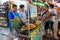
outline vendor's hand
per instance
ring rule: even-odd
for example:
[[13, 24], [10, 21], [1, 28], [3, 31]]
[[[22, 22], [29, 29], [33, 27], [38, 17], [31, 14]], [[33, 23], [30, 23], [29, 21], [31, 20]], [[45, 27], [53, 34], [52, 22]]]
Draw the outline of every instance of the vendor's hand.
[[19, 21], [18, 19], [18, 23], [21, 23], [20, 19]]
[[14, 19], [10, 19], [11, 22], [14, 22], [16, 20]]
[[25, 24], [26, 24], [26, 22], [22, 22]]
[[9, 21], [14, 22], [19, 22], [20, 24], [20, 21], [15, 19], [12, 19]]
[[22, 22], [26, 24], [26, 21], [22, 21]]

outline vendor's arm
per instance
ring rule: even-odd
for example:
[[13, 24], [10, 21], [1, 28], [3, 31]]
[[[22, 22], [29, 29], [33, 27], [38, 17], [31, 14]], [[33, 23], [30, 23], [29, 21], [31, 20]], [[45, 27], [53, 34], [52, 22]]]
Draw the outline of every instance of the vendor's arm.
[[20, 22], [26, 22], [24, 19], [26, 18], [22, 18], [22, 13], [19, 13]]
[[22, 19], [21, 18], [22, 22], [26, 23], [26, 20]]

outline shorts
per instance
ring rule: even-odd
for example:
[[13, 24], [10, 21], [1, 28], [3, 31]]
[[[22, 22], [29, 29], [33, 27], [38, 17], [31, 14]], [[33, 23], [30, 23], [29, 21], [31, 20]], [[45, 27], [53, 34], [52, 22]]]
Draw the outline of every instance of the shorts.
[[53, 23], [55, 22], [51, 21], [47, 21], [45, 25], [45, 30], [50, 29], [53, 31]]
[[60, 20], [58, 23], [58, 30], [60, 30]]

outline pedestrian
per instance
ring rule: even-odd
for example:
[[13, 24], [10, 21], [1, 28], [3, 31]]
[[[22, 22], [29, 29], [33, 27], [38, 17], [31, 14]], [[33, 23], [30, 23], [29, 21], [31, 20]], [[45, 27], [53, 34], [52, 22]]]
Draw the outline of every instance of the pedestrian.
[[51, 28], [55, 38], [58, 39], [57, 34], [57, 30], [58, 24], [57, 26], [58, 22], [57, 17], [57, 13], [54, 8], [54, 5], [52, 4], [49, 5], [50, 7], [49, 11], [51, 15], [50, 20], [50, 28]]
[[45, 10], [43, 14], [42, 13], [43, 18], [42, 16], [44, 23], [45, 21], [45, 34], [47, 34], [47, 29], [49, 29], [49, 19], [50, 15], [49, 10], [49, 6], [47, 5], [46, 4], [44, 10]]

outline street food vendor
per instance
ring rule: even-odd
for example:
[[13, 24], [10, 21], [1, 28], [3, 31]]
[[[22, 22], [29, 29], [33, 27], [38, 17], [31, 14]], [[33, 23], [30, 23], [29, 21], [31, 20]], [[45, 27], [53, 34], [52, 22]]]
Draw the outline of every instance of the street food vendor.
[[8, 17], [9, 22], [8, 20], [9, 28], [11, 28], [18, 27], [19, 25], [19, 18], [20, 18], [17, 11], [17, 5], [13, 4], [13, 8], [10, 12], [9, 10]]
[[26, 24], [26, 13], [24, 9], [24, 5], [20, 5], [19, 15], [20, 17], [20, 22], [21, 20], [20, 26], [22, 26]]

